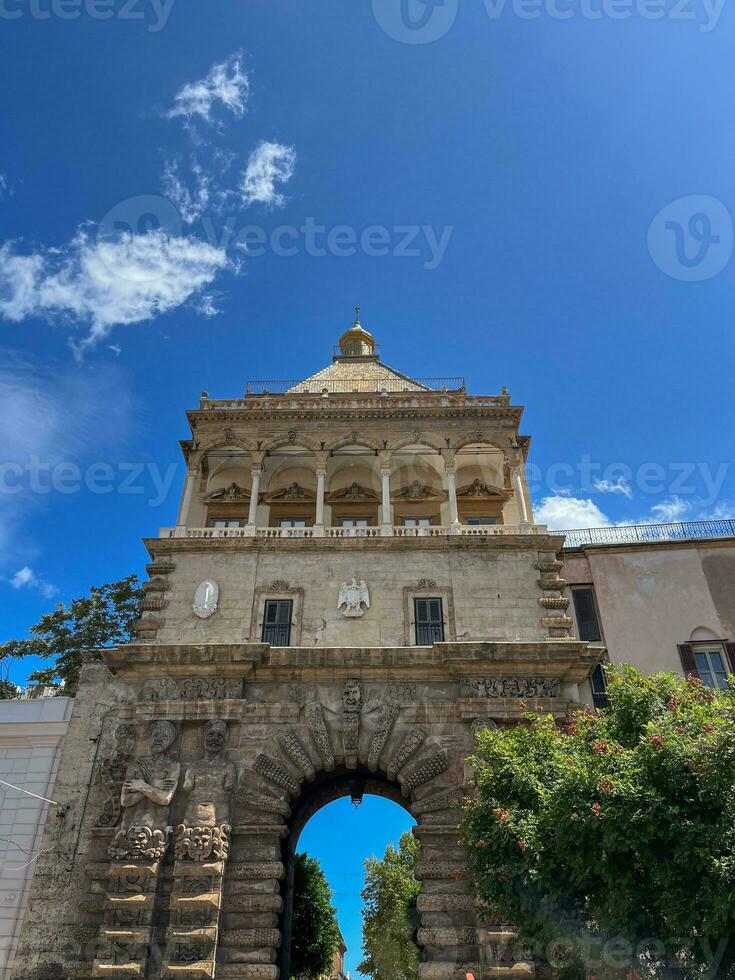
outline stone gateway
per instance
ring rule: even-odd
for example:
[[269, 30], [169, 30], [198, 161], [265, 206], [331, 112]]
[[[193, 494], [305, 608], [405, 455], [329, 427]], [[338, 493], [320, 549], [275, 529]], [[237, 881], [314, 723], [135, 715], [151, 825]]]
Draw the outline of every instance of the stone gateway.
[[275, 980], [288, 977], [294, 855], [301, 830], [312, 815], [335, 798], [375, 793], [397, 801], [414, 816], [420, 842], [420, 980], [533, 975], [513, 941], [512, 925], [478, 918], [457, 834], [457, 802], [472, 778], [466, 762], [478, 727], [517, 724], [528, 710], [540, 709], [563, 719], [580, 701], [591, 702], [588, 678], [603, 652], [571, 638], [559, 552], [563, 541], [532, 522], [524, 471], [529, 439], [518, 432], [522, 412], [507, 395], [469, 396], [461, 379], [413, 380], [381, 363], [372, 336], [357, 321], [343, 336], [332, 364], [304, 382], [249, 391], [242, 399], [215, 401], [204, 394], [189, 418], [192, 437], [183, 443], [187, 473], [177, 525], [146, 541], [151, 560], [135, 642], [92, 657], [84, 669], [54, 792], [61, 806], [47, 824], [14, 973], [16, 980], [160, 979]]

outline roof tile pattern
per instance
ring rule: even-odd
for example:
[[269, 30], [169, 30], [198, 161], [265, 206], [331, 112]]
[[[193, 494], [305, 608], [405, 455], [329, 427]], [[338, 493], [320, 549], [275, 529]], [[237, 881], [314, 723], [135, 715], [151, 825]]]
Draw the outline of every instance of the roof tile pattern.
[[330, 365], [296, 385], [288, 389], [288, 393], [319, 393], [326, 388], [329, 392], [379, 392], [383, 390], [390, 392], [415, 391], [427, 391], [427, 387], [413, 380], [373, 358], [356, 357], [354, 358], [340, 358]]

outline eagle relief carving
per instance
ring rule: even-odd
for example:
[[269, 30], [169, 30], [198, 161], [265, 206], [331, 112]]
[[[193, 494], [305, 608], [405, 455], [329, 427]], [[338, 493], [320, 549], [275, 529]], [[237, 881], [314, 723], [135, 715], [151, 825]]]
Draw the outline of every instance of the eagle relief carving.
[[359, 585], [354, 576], [351, 582], [342, 582], [340, 589], [337, 606], [346, 618], [355, 618], [363, 616], [366, 609], [370, 607], [369, 592], [365, 580], [360, 580]]

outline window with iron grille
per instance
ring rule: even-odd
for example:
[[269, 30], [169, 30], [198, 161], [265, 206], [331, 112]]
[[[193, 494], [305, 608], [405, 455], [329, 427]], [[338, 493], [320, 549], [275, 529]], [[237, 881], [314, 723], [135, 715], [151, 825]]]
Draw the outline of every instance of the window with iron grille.
[[424, 598], [414, 597], [414, 612], [416, 639], [416, 644], [420, 646], [429, 646], [436, 642], [444, 642], [444, 627], [443, 602], [441, 598]]
[[262, 642], [278, 647], [285, 647], [290, 645], [291, 627], [293, 604], [292, 600], [275, 599], [273, 600], [266, 600], [264, 610], [262, 634]]

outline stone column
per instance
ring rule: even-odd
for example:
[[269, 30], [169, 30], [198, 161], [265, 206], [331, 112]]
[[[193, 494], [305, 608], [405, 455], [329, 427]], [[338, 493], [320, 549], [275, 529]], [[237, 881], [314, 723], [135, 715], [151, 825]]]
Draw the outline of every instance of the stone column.
[[521, 524], [527, 524], [531, 523], [528, 511], [522, 482], [520, 465], [516, 464], [512, 464], [511, 473], [511, 480], [520, 518]]
[[187, 470], [186, 481], [177, 519], [177, 528], [183, 528], [187, 525], [190, 506], [194, 488], [197, 477], [197, 467], [190, 466]]
[[455, 527], [460, 524], [458, 510], [456, 491], [455, 469], [453, 463], [445, 462], [445, 489], [447, 489], [450, 514], [450, 524]]
[[316, 509], [316, 513], [315, 526], [321, 528], [324, 526], [324, 507], [325, 489], [326, 471], [320, 468], [317, 472], [317, 486]]
[[251, 479], [252, 479], [248, 521], [248, 526], [254, 527], [256, 522], [261, 472], [260, 468], [251, 470]]
[[383, 467], [381, 470], [382, 492], [381, 524], [386, 527], [392, 526], [393, 521], [392, 510], [390, 500], [390, 467]]

